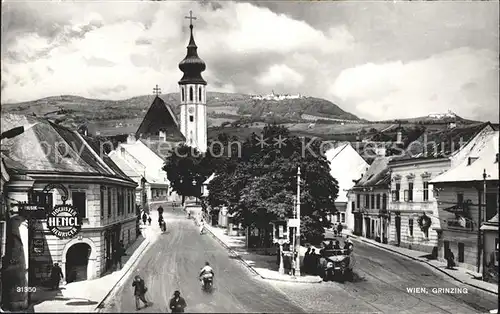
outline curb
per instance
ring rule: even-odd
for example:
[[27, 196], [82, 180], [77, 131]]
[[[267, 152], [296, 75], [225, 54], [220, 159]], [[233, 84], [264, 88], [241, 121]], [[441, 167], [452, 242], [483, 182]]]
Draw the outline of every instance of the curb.
[[489, 290], [484, 288], [464, 281], [450, 274], [437, 266], [430, 263], [425, 260], [411, 256], [405, 254], [396, 250], [391, 249], [366, 240], [358, 236], [351, 235], [351, 238], [352, 237], [357, 240], [383, 249], [390, 252], [399, 254], [400, 255], [425, 264], [455, 280], [461, 283], [472, 287], [476, 289], [481, 290], [488, 293], [498, 295], [498, 290], [497, 292]]
[[94, 310], [94, 312], [99, 312], [102, 308], [105, 302], [105, 301], [111, 294], [122, 282], [125, 277], [129, 274], [132, 267], [134, 265], [138, 262], [139, 259], [150, 245], [152, 243], [149, 239], [145, 238], [143, 243], [137, 248], [135, 252], [139, 252], [132, 260], [132, 255], [131, 257], [127, 263], [122, 269], [122, 274], [115, 284], [112, 287], [101, 300], [97, 305]]
[[231, 248], [223, 241], [212, 232], [211, 228], [204, 227], [206, 231], [207, 229], [213, 238], [214, 238], [225, 248], [233, 255], [238, 258], [239, 261], [256, 275], [262, 278], [262, 279], [275, 281], [286, 282], [301, 283], [318, 284], [323, 282], [323, 280], [313, 281], [309, 282], [293, 280], [294, 279], [284, 279], [267, 277], [262, 275], [257, 271], [249, 264], [235, 251]]

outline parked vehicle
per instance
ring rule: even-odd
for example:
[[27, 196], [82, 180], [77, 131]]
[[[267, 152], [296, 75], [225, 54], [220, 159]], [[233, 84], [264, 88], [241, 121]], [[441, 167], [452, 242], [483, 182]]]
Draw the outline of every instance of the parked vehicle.
[[352, 278], [352, 274], [354, 263], [354, 259], [351, 253], [353, 251], [346, 249], [336, 249], [326, 248], [320, 251], [321, 256], [319, 262], [319, 272], [324, 281], [328, 281], [337, 279], [342, 282], [348, 280]]

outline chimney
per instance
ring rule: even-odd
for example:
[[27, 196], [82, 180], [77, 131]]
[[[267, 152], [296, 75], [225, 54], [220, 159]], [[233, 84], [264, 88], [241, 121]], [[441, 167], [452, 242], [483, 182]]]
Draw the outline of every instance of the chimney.
[[136, 142], [136, 139], [134, 134], [129, 134], [127, 138], [127, 144], [132, 144]]

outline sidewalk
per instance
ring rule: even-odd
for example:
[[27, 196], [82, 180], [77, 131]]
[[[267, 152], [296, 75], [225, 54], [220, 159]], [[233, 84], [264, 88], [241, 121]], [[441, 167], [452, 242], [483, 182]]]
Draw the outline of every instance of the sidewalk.
[[498, 295], [498, 285], [482, 281], [483, 280], [476, 279], [479, 274], [463, 268], [457, 267], [453, 270], [446, 269], [446, 263], [436, 260], [426, 258], [429, 254], [425, 252], [417, 251], [378, 242], [374, 240], [349, 234], [349, 236], [358, 241], [364, 242], [401, 255], [426, 264], [435, 269], [464, 284], [469, 285], [477, 289], [492, 293]]
[[[228, 236], [226, 233], [226, 229], [205, 225], [205, 229], [227, 249], [228, 249], [232, 257], [237, 258], [248, 268], [254, 273], [264, 279], [300, 283], [321, 283], [322, 279], [318, 276], [308, 276], [292, 277], [288, 275], [281, 274], [278, 272], [277, 257], [268, 255], [259, 254], [246, 250], [246, 236]], [[304, 255], [302, 251], [300, 255]]]
[[133, 265], [142, 255], [155, 237], [155, 227], [152, 223], [152, 226], [145, 226], [141, 225], [141, 231], [142, 235], [125, 251], [127, 255], [123, 257], [123, 268], [93, 280], [82, 281], [71, 283], [61, 286], [59, 291], [53, 291], [46, 288], [39, 287], [36, 292], [31, 295], [31, 305], [27, 312], [94, 312], [95, 310], [110, 293], [117, 284], [128, 272]]

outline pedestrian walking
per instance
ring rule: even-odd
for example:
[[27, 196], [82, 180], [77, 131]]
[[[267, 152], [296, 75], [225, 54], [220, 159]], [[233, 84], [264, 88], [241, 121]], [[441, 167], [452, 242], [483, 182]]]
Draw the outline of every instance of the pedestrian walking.
[[200, 234], [203, 234], [204, 229], [204, 225], [205, 223], [203, 217], [202, 217], [200, 221]]
[[178, 290], [174, 292], [174, 295], [172, 299], [170, 300], [169, 307], [173, 314], [174, 313], [183, 313], [187, 305], [184, 299], [180, 296], [180, 292]]
[[53, 290], [57, 290], [59, 289], [60, 281], [65, 278], [64, 277], [61, 269], [58, 263], [54, 263], [51, 270], [51, 286]]
[[445, 257], [447, 261], [447, 269], [454, 269], [455, 265], [454, 257], [454, 253], [448, 248], [446, 252], [446, 256]]
[[317, 275], [318, 273], [319, 256], [316, 254], [315, 249], [314, 247], [311, 252], [310, 265], [311, 268], [310, 269], [312, 275]]
[[148, 222], [149, 226], [151, 226], [151, 222], [152, 220], [150, 215], [148, 218]]
[[290, 274], [291, 276], [295, 277], [296, 267], [296, 263], [295, 258], [292, 257], [291, 263], [291, 267]]
[[126, 250], [125, 248], [122, 240], [120, 240], [118, 245], [115, 249], [113, 253], [114, 253], [114, 257], [115, 265], [116, 270], [120, 270], [122, 267], [122, 259], [126, 254]]
[[310, 272], [310, 261], [311, 247], [308, 247], [304, 256], [303, 264], [304, 266], [304, 273], [309, 274]]
[[149, 302], [146, 300], [145, 295], [147, 291], [147, 288], [143, 279], [138, 275], [136, 275], [132, 284], [132, 287], [134, 287], [134, 293], [136, 305], [136, 309], [139, 310], [140, 308], [140, 304], [139, 300], [143, 302], [145, 307], [149, 307]]
[[148, 217], [146, 213], [144, 211], [142, 216], [143, 224], [146, 225], [146, 223], [148, 219]]
[[163, 216], [162, 215], [164, 211], [163, 207], [161, 206], [159, 206], [157, 210], [159, 214], [159, 216]]

